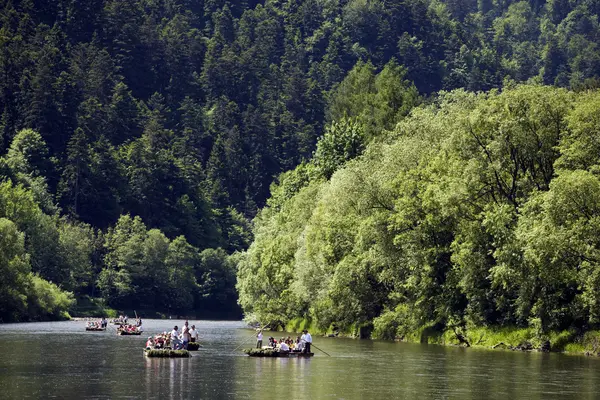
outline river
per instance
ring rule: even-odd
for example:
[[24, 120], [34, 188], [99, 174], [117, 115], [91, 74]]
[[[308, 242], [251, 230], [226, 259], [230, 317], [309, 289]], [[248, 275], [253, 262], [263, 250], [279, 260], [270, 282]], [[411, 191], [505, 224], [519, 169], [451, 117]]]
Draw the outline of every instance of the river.
[[[0, 325], [0, 398], [121, 399], [255, 399], [270, 400], [311, 399], [600, 399], [600, 359], [558, 354], [526, 353], [336, 338], [314, 338], [314, 343], [332, 356], [317, 352], [313, 359], [287, 359], [251, 358], [233, 349], [253, 334], [240, 322], [206, 321], [189, 321], [198, 327], [204, 347], [190, 359], [148, 359], [141, 352], [147, 336], [117, 336], [112, 326], [105, 332], [85, 332], [85, 322], [70, 321]], [[149, 333], [170, 330], [176, 324], [181, 326], [183, 321], [167, 320], [144, 320], [145, 331]], [[245, 348], [255, 344], [252, 339]]]

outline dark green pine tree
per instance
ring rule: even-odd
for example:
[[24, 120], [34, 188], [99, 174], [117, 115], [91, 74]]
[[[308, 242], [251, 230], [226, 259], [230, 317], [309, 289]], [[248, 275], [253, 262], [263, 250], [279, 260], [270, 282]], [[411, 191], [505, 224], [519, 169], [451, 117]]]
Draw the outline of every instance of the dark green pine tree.
[[106, 111], [106, 136], [113, 144], [117, 145], [140, 136], [141, 132], [140, 123], [141, 119], [139, 106], [136, 100], [124, 82], [117, 82], [114, 87], [111, 98]]
[[52, 155], [64, 151], [69, 138], [68, 132], [72, 132], [74, 127], [70, 125], [72, 118], [63, 114], [64, 109], [56, 93], [56, 84], [61, 72], [65, 67], [62, 49], [64, 42], [64, 35], [56, 24], [51, 30], [42, 26], [38, 27], [37, 35], [43, 37], [43, 44], [34, 55], [36, 59], [36, 67], [29, 79], [22, 81], [21, 91], [23, 96], [23, 103], [19, 105], [25, 116], [24, 120], [25, 126], [37, 129], [48, 144]]
[[[222, 96], [214, 107], [209, 123], [210, 128], [216, 137], [207, 165], [207, 176], [213, 187], [211, 195], [215, 206], [225, 209], [229, 204], [239, 209], [244, 209], [245, 199], [245, 191], [247, 179], [247, 155], [244, 148], [240, 126], [240, 114], [237, 104]], [[220, 194], [217, 190], [223, 190], [227, 195]]]
[[82, 128], [77, 128], [70, 140], [67, 147], [67, 152], [66, 167], [64, 168], [58, 190], [62, 207], [70, 216], [76, 219], [80, 218], [81, 208], [81, 202], [87, 202], [85, 198], [89, 196], [92, 189], [91, 174], [91, 157], [88, 139]]
[[67, 156], [58, 189], [61, 205], [64, 211], [73, 218], [86, 222], [100, 228], [105, 228], [115, 223], [122, 211], [120, 203], [125, 191], [121, 167], [117, 161], [115, 149], [103, 135], [94, 141], [82, 128], [78, 128], [69, 142], [67, 149]]

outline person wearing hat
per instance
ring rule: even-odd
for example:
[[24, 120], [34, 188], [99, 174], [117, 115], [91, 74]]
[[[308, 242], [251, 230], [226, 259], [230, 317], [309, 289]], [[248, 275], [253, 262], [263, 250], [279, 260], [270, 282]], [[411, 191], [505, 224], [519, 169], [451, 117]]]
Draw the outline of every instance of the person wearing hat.
[[152, 348], [154, 345], [153, 339], [151, 335], [149, 338], [148, 336], [148, 339], [146, 343], [146, 349], [148, 350], [152, 349]]
[[262, 347], [263, 338], [263, 334], [261, 329], [258, 329], [257, 338], [257, 342], [256, 347], [257, 349], [261, 349]]
[[303, 329], [303, 334], [301, 337], [301, 341], [303, 344], [303, 349], [305, 353], [310, 353], [311, 351], [312, 337], [309, 332], [305, 329], [304, 331]]

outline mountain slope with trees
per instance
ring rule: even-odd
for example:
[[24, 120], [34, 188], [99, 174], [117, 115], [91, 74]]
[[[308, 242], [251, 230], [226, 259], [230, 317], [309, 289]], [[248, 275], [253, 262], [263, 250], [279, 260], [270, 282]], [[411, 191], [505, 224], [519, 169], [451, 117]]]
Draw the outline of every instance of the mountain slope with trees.
[[[228, 256], [246, 249], [253, 239], [249, 221], [276, 197], [288, 194], [270, 191], [271, 182], [282, 173], [314, 163], [322, 179], [329, 179], [347, 159], [357, 156], [420, 103], [436, 97], [439, 90], [487, 91], [502, 87], [507, 79], [567, 87], [577, 91], [596, 87], [600, 69], [598, 43], [600, 3], [594, 0], [566, 1], [343, 0], [272, 1], [106, 0], [5, 0], [0, 2], [0, 173], [5, 197], [25, 196], [32, 204], [26, 216], [8, 208], [0, 214], [14, 239], [5, 242], [10, 256], [1, 266], [22, 283], [14, 288], [0, 284], [15, 305], [0, 315], [1, 320], [44, 318], [64, 312], [74, 300], [102, 298], [105, 305], [122, 309], [146, 307], [170, 312], [197, 309], [236, 314], [234, 279], [239, 255]], [[34, 280], [42, 290], [60, 293], [57, 310], [45, 312], [25, 307], [37, 301], [29, 297]], [[158, 289], [157, 297], [149, 296], [150, 287]], [[295, 177], [301, 186], [305, 173]], [[182, 298], [165, 303], [176, 294]]]

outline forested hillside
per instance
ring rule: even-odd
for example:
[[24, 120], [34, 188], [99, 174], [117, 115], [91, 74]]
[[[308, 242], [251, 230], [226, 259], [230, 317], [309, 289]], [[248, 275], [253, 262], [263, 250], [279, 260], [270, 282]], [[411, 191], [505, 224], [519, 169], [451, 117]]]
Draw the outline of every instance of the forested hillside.
[[[565, 87], [578, 91], [597, 87], [600, 66], [598, 1], [404, 0], [395, 1], [331, 0], [244, 2], [173, 0], [5, 0], [0, 2], [0, 177], [0, 216], [2, 223], [0, 273], [9, 278], [0, 282], [0, 320], [54, 317], [72, 306], [74, 300], [104, 298], [104, 304], [117, 308], [142, 308], [173, 312], [196, 309], [235, 312], [234, 281], [239, 255], [253, 241], [249, 222], [262, 207], [254, 232], [259, 236], [249, 254], [261, 243], [261, 220], [290, 201], [300, 201], [293, 195], [302, 186], [315, 187], [317, 180], [336, 179], [335, 171], [347, 160], [362, 154], [372, 141], [378, 142], [402, 120], [417, 104], [435, 102], [438, 91], [462, 88], [471, 91], [498, 89], [511, 79]], [[534, 177], [553, 179], [553, 158]], [[296, 171], [288, 173], [270, 195], [272, 179], [300, 165]], [[519, 192], [513, 195], [516, 210], [529, 195]], [[379, 303], [373, 318], [389, 305]], [[242, 271], [240, 282], [243, 295], [246, 276]], [[247, 312], [253, 309], [242, 299]]]

